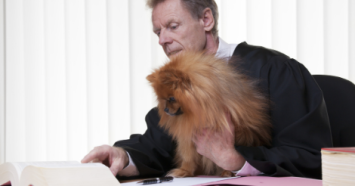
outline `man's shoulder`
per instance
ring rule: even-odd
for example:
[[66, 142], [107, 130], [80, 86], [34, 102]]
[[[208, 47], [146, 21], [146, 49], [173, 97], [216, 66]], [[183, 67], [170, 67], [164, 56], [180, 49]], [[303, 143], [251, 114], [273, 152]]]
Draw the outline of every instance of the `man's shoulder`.
[[254, 61], [258, 59], [265, 59], [261, 61], [266, 61], [272, 59], [290, 59], [289, 56], [286, 55], [279, 51], [261, 46], [251, 45], [245, 42], [241, 42], [243, 43], [238, 44], [234, 51], [233, 56], [235, 56], [243, 59], [244, 60], [250, 60]]
[[241, 42], [243, 43], [238, 44], [234, 51], [232, 59], [230, 64], [234, 64], [235, 68], [249, 76], [253, 78], [259, 79], [263, 79], [268, 77], [272, 75], [278, 76], [279, 73], [284, 73], [288, 69], [295, 69], [299, 68], [300, 63], [296, 60], [293, 59], [286, 55], [281, 52], [275, 50], [260, 46], [250, 45], [245, 42]]

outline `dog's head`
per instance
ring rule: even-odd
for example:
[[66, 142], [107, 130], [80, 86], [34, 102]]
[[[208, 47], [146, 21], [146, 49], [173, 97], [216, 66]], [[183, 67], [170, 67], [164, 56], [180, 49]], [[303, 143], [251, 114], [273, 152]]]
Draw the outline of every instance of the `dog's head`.
[[161, 117], [161, 124], [171, 119], [183, 119], [192, 123], [198, 128], [197, 125], [201, 125], [204, 123], [212, 123], [213, 117], [211, 113], [215, 113], [221, 110], [223, 103], [221, 90], [220, 86], [223, 79], [220, 72], [222, 67], [227, 68], [225, 61], [219, 60], [210, 55], [196, 52], [185, 52], [170, 59], [170, 61], [161, 67], [157, 69], [147, 77], [157, 96], [159, 113]]
[[151, 84], [157, 96], [158, 102], [158, 107], [160, 111], [164, 111], [167, 115], [171, 116], [175, 116], [180, 115], [184, 113], [183, 103], [184, 101], [182, 95], [190, 86], [190, 79], [185, 73], [180, 70], [169, 66], [164, 66], [167, 68], [162, 68], [154, 72], [147, 77], [147, 79]]
[[[225, 110], [231, 110], [232, 104], [235, 105], [237, 96], [234, 92], [238, 89], [239, 84], [231, 80], [238, 79], [224, 60], [217, 59], [214, 56], [202, 53], [185, 52], [172, 58], [168, 63], [157, 69], [147, 77], [156, 94], [158, 102], [158, 110], [160, 117], [159, 125], [168, 130], [171, 135], [175, 138], [184, 136], [188, 139], [203, 129], [207, 128], [211, 130], [218, 131], [229, 129], [229, 125], [225, 116]], [[237, 116], [234, 112], [231, 116]]]

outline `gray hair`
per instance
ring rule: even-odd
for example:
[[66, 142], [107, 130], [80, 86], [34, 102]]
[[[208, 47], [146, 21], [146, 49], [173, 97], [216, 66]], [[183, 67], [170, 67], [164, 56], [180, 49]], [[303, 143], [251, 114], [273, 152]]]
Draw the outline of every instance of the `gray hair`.
[[[212, 12], [212, 14], [214, 18], [215, 23], [214, 26], [211, 31], [214, 36], [217, 37], [218, 35], [218, 20], [219, 16], [218, 9], [217, 5], [214, 0], [181, 0], [182, 3], [188, 11], [189, 11], [193, 18], [198, 19], [202, 18], [203, 14], [203, 12], [206, 8], [210, 8]], [[166, 0], [147, 0], [147, 6], [153, 9], [160, 3], [164, 2]]]

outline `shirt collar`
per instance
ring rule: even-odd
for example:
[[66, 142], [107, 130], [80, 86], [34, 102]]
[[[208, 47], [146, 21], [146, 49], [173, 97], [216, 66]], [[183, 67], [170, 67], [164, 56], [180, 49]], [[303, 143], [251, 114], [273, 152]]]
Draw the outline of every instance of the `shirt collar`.
[[235, 49], [237, 45], [238, 44], [229, 44], [224, 41], [224, 40], [219, 37], [218, 40], [219, 38], [219, 43], [217, 51], [215, 55], [215, 57], [223, 59], [224, 58], [228, 59], [232, 56]]

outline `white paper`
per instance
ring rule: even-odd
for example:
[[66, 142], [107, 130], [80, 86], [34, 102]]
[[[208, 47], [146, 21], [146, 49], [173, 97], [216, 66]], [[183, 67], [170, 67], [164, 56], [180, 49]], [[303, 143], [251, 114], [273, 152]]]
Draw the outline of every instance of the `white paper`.
[[[173, 178], [175, 179], [171, 182], [168, 182], [156, 184], [151, 184], [151, 186], [189, 186], [199, 184], [212, 182], [216, 181], [220, 181], [222, 180], [235, 178], [236, 177], [232, 177], [224, 178], [226, 177], [220, 178], [215, 178], [197, 177], [189, 177], [185, 178]], [[123, 186], [139, 186], [142, 184], [137, 184], [138, 181], [134, 181], [136, 182], [122, 183], [120, 184]]]

